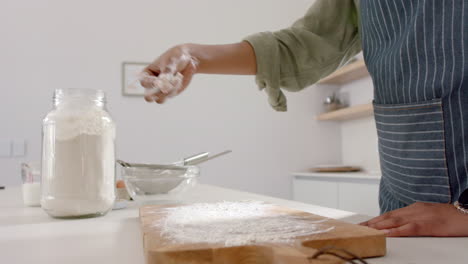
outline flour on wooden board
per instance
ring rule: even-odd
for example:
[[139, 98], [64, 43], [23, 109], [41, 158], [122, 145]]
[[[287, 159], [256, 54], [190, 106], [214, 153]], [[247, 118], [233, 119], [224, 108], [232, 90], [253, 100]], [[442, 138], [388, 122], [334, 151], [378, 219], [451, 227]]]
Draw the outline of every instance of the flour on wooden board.
[[164, 216], [160, 221], [155, 224], [161, 231], [162, 236], [171, 241], [179, 243], [220, 243], [226, 246], [235, 246], [251, 244], [268, 243], [290, 243], [297, 237], [322, 233], [330, 231], [334, 227], [325, 227], [321, 224], [325, 220], [313, 221], [305, 217], [289, 215], [284, 213], [275, 213], [272, 217], [271, 212], [274, 208], [274, 205], [267, 204], [260, 202], [221, 202], [219, 203], [201, 203], [165, 209]]

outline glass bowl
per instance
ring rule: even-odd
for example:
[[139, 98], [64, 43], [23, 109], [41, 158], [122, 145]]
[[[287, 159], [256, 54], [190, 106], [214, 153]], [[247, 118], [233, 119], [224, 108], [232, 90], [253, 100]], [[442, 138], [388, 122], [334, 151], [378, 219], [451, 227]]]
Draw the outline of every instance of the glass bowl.
[[184, 166], [185, 170], [175, 169], [156, 169], [137, 167], [122, 167], [122, 171], [121, 175], [125, 183], [126, 188], [130, 196], [137, 202], [173, 202], [177, 200], [178, 195], [179, 195], [194, 187], [197, 183], [200, 172], [199, 168], [196, 166]]

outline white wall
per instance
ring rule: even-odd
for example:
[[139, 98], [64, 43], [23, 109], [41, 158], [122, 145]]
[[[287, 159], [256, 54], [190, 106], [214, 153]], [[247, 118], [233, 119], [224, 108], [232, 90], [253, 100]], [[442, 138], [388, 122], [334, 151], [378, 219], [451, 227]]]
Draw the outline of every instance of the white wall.
[[[378, 151], [378, 142], [374, 116], [346, 121], [341, 123], [342, 160], [344, 164], [348, 164], [362, 166], [368, 173], [380, 173], [380, 169]], [[340, 93], [348, 95], [350, 105], [366, 104], [372, 101], [373, 95], [373, 86], [371, 78], [367, 76], [367, 78], [360, 79], [347, 84], [343, 85], [339, 91]]]
[[26, 139], [28, 143], [27, 157], [14, 159], [0, 158], [0, 185], [19, 184], [19, 162], [26, 160], [40, 160], [41, 119], [50, 109], [53, 89], [75, 87], [104, 89], [108, 94], [109, 108], [118, 124], [118, 157], [131, 161], [168, 162], [199, 151], [221, 151], [228, 148], [234, 151], [232, 155], [203, 166], [202, 176], [203, 182], [283, 197], [290, 197], [290, 181], [289, 172], [304, 169], [318, 163], [335, 163], [340, 161], [340, 133], [337, 125], [314, 122], [314, 116], [322, 110], [321, 102], [327, 89], [309, 89], [299, 94], [288, 94], [289, 113], [276, 113], [268, 106], [265, 95], [257, 91], [252, 77], [218, 76], [197, 76], [189, 90], [179, 97], [163, 106], [145, 103], [142, 99], [121, 96], [120, 66], [122, 61], [149, 61], [172, 45], [184, 42], [217, 43], [235, 42], [254, 32], [279, 29], [288, 25], [303, 14], [312, 1], [258, 0], [199, 0], [195, 1], [177, 0], [168, 1], [148, 0], [119, 1], [101, 0], [67, 1], [63, 0], [3, 0], [0, 12], [0, 85], [2, 93], [0, 101], [0, 140]]

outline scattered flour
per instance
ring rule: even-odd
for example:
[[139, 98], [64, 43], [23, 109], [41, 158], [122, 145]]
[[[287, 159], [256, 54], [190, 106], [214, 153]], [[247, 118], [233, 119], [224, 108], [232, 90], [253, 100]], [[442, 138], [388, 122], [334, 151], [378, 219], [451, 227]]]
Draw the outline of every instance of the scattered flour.
[[139, 77], [140, 82], [145, 82], [151, 84], [152, 88], [146, 89], [145, 92], [146, 95], [154, 95], [160, 91], [166, 94], [170, 97], [177, 95], [178, 90], [181, 88], [183, 80], [183, 75], [177, 72], [175, 75], [171, 73], [162, 73], [158, 76], [152, 76], [147, 73], [141, 73]]
[[169, 208], [164, 212], [165, 216], [162, 220], [154, 225], [162, 230], [162, 236], [171, 241], [182, 243], [220, 243], [226, 246], [236, 246], [249, 244], [268, 243], [290, 243], [297, 237], [322, 233], [330, 231], [334, 227], [324, 227], [320, 224], [324, 221], [312, 221], [303, 217], [276, 213], [272, 216], [271, 211], [275, 206], [259, 202], [223, 202], [219, 203], [202, 203], [179, 207]]

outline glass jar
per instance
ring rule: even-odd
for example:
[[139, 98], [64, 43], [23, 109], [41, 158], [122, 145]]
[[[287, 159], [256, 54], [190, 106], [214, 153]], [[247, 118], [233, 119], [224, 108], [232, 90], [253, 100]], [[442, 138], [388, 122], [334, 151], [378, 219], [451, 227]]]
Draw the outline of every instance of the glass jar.
[[76, 89], [59, 89], [54, 92], [54, 109], [48, 113], [43, 122], [42, 169], [42, 187], [41, 206], [50, 216], [58, 218], [73, 218], [92, 217], [104, 215], [112, 208], [115, 198], [115, 124], [106, 109], [105, 93], [100, 90]]

